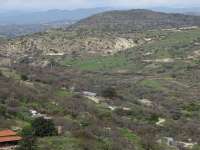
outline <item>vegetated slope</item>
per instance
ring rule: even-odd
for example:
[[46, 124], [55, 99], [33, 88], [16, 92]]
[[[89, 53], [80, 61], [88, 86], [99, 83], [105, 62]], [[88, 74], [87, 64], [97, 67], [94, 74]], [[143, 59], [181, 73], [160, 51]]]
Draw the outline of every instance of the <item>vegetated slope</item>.
[[[50, 60], [50, 64], [44, 67], [27, 65], [25, 60], [10, 66], [0, 68], [0, 116], [1, 121], [0, 128], [24, 127], [33, 120], [30, 110], [35, 110], [38, 112], [52, 117], [56, 125], [63, 127], [63, 134], [59, 136], [39, 138], [37, 144], [40, 149], [61, 150], [59, 149], [82, 150], [123, 150], [162, 150], [183, 149], [190, 150], [191, 145], [195, 149], [199, 149], [200, 145], [200, 128], [199, 130], [200, 119], [199, 86], [200, 75], [199, 61], [200, 57], [200, 28], [178, 28], [176, 29], [163, 29], [145, 30], [138, 33], [124, 34], [117, 33], [113, 34], [98, 33], [92, 32], [89, 34], [79, 31], [54, 30], [47, 33], [39, 34], [29, 37], [22, 37], [15, 40], [9, 41], [10, 45], [7, 50], [9, 55], [14, 57], [24, 55], [30, 61], [33, 56], [42, 60]], [[108, 37], [116, 38], [116, 36], [127, 38], [135, 37], [139, 41], [149, 41], [141, 44], [108, 56], [99, 55], [82, 57], [88, 50], [83, 51], [80, 56], [72, 57], [74, 55], [69, 54], [61, 56], [45, 56], [44, 49], [48, 50], [58, 43], [63, 44], [66, 39], [74, 41], [72, 45], [75, 45], [89, 37], [97, 38]], [[169, 145], [166, 139], [172, 139], [172, 145]], [[62, 51], [67, 51], [69, 47], [65, 47]], [[41, 44], [40, 49], [34, 46]], [[5, 49], [2, 48], [2, 54], [5, 54]], [[97, 41], [101, 44], [105, 42]], [[62, 46], [57, 45], [57, 49]]]
[[76, 29], [85, 29], [98, 31], [105, 32], [119, 32], [123, 33], [126, 32], [130, 32], [146, 30], [162, 28], [171, 28], [187, 26], [199, 26], [200, 24], [200, 17], [187, 15], [179, 14], [171, 14], [156, 12], [148, 10], [142, 10], [138, 10], [118, 11], [114, 11], [102, 13], [88, 18], [83, 20], [76, 24], [71, 28]]
[[[41, 150], [47, 148], [54, 150], [59, 150], [60, 147], [74, 150], [78, 149], [101, 150], [108, 149], [131, 150], [135, 149], [144, 150], [150, 148], [153, 150], [170, 149], [183, 149], [190, 150], [191, 148], [185, 148], [183, 144], [190, 145], [194, 148], [199, 149], [200, 129], [199, 130], [200, 117], [199, 88], [200, 90], [199, 80], [200, 67], [199, 69], [200, 29], [181, 30], [155, 30], [142, 33], [151, 37], [159, 37], [159, 39], [151, 43], [146, 43], [137, 47], [129, 49], [111, 56], [101, 56], [82, 58], [69, 58], [68, 56], [62, 57], [60, 64], [51, 63], [51, 65], [42, 68], [29, 65], [22, 63], [14, 65], [9, 68], [0, 68], [1, 72], [0, 79], [0, 98], [2, 114], [0, 128], [11, 127], [23, 127], [30, 122], [31, 115], [30, 110], [33, 109], [43, 114], [53, 117], [54, 122], [58, 125], [63, 126], [63, 134], [57, 137], [47, 137], [38, 139], [38, 145]], [[168, 145], [166, 141], [167, 137], [173, 140], [174, 145]], [[95, 96], [88, 96], [87, 92], [92, 92], [98, 94]]]
[[[178, 14], [168, 14], [150, 11], [148, 10], [131, 10], [129, 11], [115, 11], [104, 13], [99, 14], [89, 18], [83, 20], [66, 29], [61, 29], [51, 30], [47, 32], [35, 34], [34, 35], [21, 37], [0, 44], [0, 50], [2, 55], [12, 56], [31, 62], [36, 60], [26, 60], [29, 59], [36, 58], [40, 61], [41, 56], [45, 56], [41, 58], [48, 56], [62, 56], [66, 55], [76, 57], [85, 56], [107, 55], [111, 54], [146, 43], [151, 42], [159, 37], [148, 38], [148, 35], [142, 34], [144, 33], [140, 31], [152, 30], [153, 29], [162, 28], [166, 29], [174, 27], [180, 28], [183, 27], [198, 26], [200, 23], [200, 17], [189, 16]], [[48, 59], [44, 61], [46, 65]]]
[[124, 50], [128, 48], [133, 47], [143, 42], [144, 40], [138, 42], [136, 37], [130, 38], [132, 37], [125, 37], [122, 35], [117, 37], [113, 35], [108, 34], [98, 35], [92, 35], [94, 36], [81, 34], [75, 31], [68, 32], [70, 31], [64, 31], [61, 29], [57, 30], [51, 30], [47, 32], [43, 33], [33, 34], [35, 35], [21, 37], [7, 41], [5, 41], [0, 44], [0, 51], [1, 55], [5, 56], [19, 60], [35, 61], [35, 59], [39, 59], [40, 62], [42, 58], [47, 58], [54, 56], [55, 58], [65, 56], [65, 55], [73, 57], [79, 57], [101, 55], [106, 55], [115, 53], [119, 51]]

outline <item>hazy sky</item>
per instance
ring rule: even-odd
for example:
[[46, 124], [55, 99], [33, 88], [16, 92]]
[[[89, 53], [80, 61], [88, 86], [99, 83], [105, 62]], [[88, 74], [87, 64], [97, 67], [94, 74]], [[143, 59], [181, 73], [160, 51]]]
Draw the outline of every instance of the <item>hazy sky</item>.
[[185, 7], [189, 7], [196, 6], [200, 5], [200, 0], [0, 0], [0, 9], [14, 9], [12, 10], [20, 9], [24, 9], [28, 10], [33, 9], [44, 9], [42, 10], [51, 9], [73, 9], [82, 8], [101, 7], [114, 7], [118, 8], [119, 7], [138, 8], [145, 7], [160, 6]]

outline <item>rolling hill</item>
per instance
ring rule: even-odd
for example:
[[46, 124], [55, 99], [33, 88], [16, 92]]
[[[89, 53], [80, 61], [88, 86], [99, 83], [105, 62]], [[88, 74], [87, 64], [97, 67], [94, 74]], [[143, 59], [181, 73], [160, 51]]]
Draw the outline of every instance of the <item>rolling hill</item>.
[[179, 14], [171, 14], [163, 13], [147, 10], [130, 10], [126, 11], [115, 11], [107, 12], [99, 14], [96, 15], [83, 20], [73, 26], [73, 29], [86, 29], [104, 32], [122, 32], [122, 33], [126, 32], [130, 32], [146, 30], [162, 28], [172, 28], [188, 26], [199, 26], [200, 24], [200, 17], [187, 15]]
[[[141, 31], [146, 31], [154, 29], [166, 29], [186, 27], [196, 26], [200, 26], [200, 17], [183, 15], [179, 14], [170, 14], [155, 12], [147, 10], [132, 10], [128, 11], [114, 11], [103, 13], [84, 19], [77, 23], [65, 29], [60, 29], [50, 30], [46, 32], [17, 38], [13, 40], [12, 39], [7, 42], [3, 42], [0, 46], [0, 51], [5, 55], [10, 56], [15, 54], [15, 57], [21, 60], [20, 58], [27, 59], [27, 56], [32, 58], [36, 55], [43, 56], [55, 55], [82, 56], [89, 56], [104, 55], [113, 54], [117, 52], [131, 48], [141, 44], [150, 42], [159, 38], [160, 37], [148, 37], [148, 35], [142, 34], [141, 35]], [[40, 56], [35, 58], [40, 59]]]

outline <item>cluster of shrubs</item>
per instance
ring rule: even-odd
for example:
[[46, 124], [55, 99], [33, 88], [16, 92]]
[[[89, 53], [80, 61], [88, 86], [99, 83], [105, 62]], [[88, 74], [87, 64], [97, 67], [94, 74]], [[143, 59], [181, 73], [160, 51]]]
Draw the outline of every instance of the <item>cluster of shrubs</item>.
[[33, 150], [37, 149], [37, 147], [36, 143], [37, 137], [53, 136], [57, 135], [57, 131], [55, 127], [55, 125], [52, 120], [48, 119], [45, 119], [41, 117], [42, 118], [37, 118], [31, 122], [31, 125], [26, 127], [22, 130], [21, 135], [23, 138], [23, 139], [20, 143], [18, 150]]

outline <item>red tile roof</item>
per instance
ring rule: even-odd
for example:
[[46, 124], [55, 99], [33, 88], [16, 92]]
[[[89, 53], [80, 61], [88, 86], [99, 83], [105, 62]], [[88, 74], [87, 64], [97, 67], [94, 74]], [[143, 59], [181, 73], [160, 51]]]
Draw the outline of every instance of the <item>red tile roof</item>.
[[12, 136], [8, 137], [0, 137], [0, 143], [9, 142], [16, 142], [21, 140], [22, 138], [19, 136]]
[[9, 142], [16, 142], [21, 140], [23, 138], [19, 136], [17, 136], [17, 133], [11, 130], [3, 130], [1, 131], [0, 132], [0, 143]]
[[0, 131], [0, 137], [12, 136], [16, 136], [17, 134], [17, 133], [11, 130], [4, 130]]

